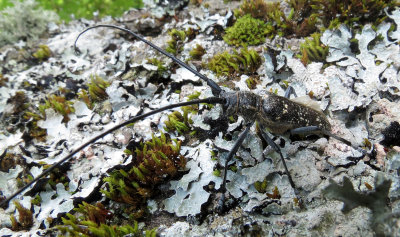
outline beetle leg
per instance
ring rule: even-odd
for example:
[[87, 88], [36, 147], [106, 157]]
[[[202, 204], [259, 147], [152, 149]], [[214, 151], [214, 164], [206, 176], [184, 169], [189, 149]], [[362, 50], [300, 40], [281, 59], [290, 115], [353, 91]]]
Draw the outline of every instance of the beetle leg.
[[272, 148], [280, 155], [282, 163], [284, 167], [286, 175], [288, 176], [289, 182], [291, 186], [295, 191], [296, 196], [298, 193], [298, 192], [294, 183], [291, 176], [286, 164], [285, 160], [278, 145], [271, 139], [265, 131], [264, 127], [260, 124], [259, 125], [261, 129], [261, 133], [263, 137]]
[[297, 96], [297, 95], [293, 87], [292, 86], [288, 86], [288, 88], [286, 89], [284, 97], [288, 99], [291, 97], [289, 96], [293, 94], [296, 98]]
[[367, 154], [367, 151], [355, 145], [354, 145], [349, 141], [330, 132], [319, 128], [320, 127], [314, 126], [309, 126], [307, 127], [303, 127], [297, 128], [290, 130], [290, 133], [293, 134], [301, 134], [316, 133], [320, 133], [324, 135], [328, 136], [340, 141], [345, 144], [359, 151], [364, 155]]
[[225, 162], [224, 171], [223, 182], [221, 186], [220, 190], [222, 194], [218, 202], [217, 210], [218, 212], [222, 212], [223, 210], [225, 198], [226, 188], [226, 184], [227, 172], [228, 164], [236, 153], [246, 137], [250, 129], [254, 122], [249, 122], [251, 123], [246, 124], [246, 128], [239, 136], [233, 147], [228, 154], [228, 155]]

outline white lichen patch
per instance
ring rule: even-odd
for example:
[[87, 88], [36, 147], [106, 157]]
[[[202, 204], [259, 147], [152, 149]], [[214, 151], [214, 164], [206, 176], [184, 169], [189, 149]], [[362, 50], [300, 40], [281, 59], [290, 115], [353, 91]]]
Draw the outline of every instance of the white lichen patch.
[[193, 160], [189, 161], [187, 165], [190, 169], [189, 173], [185, 175], [178, 181], [171, 181], [171, 185], [170, 189], [175, 190], [176, 193], [171, 197], [164, 201], [165, 210], [171, 213], [174, 213], [178, 216], [196, 215], [200, 212], [202, 204], [208, 201], [210, 194], [202, 188], [212, 182], [214, 182], [216, 190], [221, 186], [222, 179], [213, 175], [213, 168], [217, 162], [211, 160], [211, 154], [209, 148], [211, 144], [211, 140], [207, 140], [198, 146], [193, 148], [188, 149], [188, 154]]

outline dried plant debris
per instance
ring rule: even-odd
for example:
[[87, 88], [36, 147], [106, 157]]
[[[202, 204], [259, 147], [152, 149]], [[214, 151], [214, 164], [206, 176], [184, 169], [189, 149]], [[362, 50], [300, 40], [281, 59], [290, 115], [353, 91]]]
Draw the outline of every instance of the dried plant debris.
[[343, 213], [348, 213], [355, 208], [361, 206], [369, 208], [372, 212], [371, 221], [372, 227], [377, 235], [378, 236], [385, 236], [393, 234], [394, 222], [393, 218], [397, 218], [400, 213], [396, 214], [392, 213], [391, 208], [387, 204], [387, 200], [392, 181], [385, 179], [381, 174], [375, 177], [375, 190], [369, 192], [365, 194], [361, 193], [355, 191], [353, 185], [347, 176], [343, 178], [343, 185], [341, 186], [332, 181], [329, 183], [331, 184], [324, 189], [325, 196], [329, 198], [344, 202], [342, 210]]
[[[398, 131], [400, 121], [399, 40], [400, 10], [394, 7], [393, 1], [372, 0], [366, 1], [291, 0], [271, 3], [263, 0], [234, 1], [225, 3], [201, 1], [182, 9], [188, 2], [176, 1], [169, 8], [146, 0], [139, 22], [146, 23], [141, 29], [156, 27], [146, 39], [170, 52], [223, 87], [225, 91], [250, 91], [260, 95], [270, 92], [280, 95], [291, 85], [299, 98], [291, 99], [323, 111], [330, 121], [333, 133], [352, 142], [355, 147], [373, 149], [368, 155], [329, 137], [270, 135], [280, 148], [299, 192], [297, 196], [291, 187], [279, 156], [263, 139], [257, 126], [253, 127], [229, 165], [227, 176], [226, 212], [216, 215], [216, 209], [226, 156], [245, 126], [245, 119], [237, 116], [225, 117], [222, 106], [205, 104], [184, 107], [154, 115], [107, 135], [81, 152], [5, 209], [0, 209], [0, 235], [45, 235], [58, 234], [90, 236], [147, 235], [143, 230], [156, 228], [160, 235], [236, 235], [334, 236], [376, 235], [390, 229], [387, 224], [397, 227], [400, 195]], [[39, 174], [87, 140], [108, 129], [135, 116], [174, 103], [213, 96], [211, 90], [202, 80], [144, 44], [114, 30], [99, 28], [87, 32], [78, 42], [80, 54], [75, 54], [72, 45], [77, 35], [88, 26], [99, 24], [115, 24], [123, 26], [126, 22], [108, 17], [96, 21], [78, 20], [66, 24], [49, 24], [48, 34], [36, 34], [34, 44], [26, 42], [26, 35], [0, 49], [0, 123], [0, 199], [11, 195], [20, 185]], [[343, 203], [323, 198], [324, 188], [332, 197], [345, 201], [349, 214], [338, 212]], [[390, 190], [386, 181], [373, 183], [378, 173], [384, 173], [387, 180], [391, 180]], [[330, 179], [338, 180], [347, 175], [352, 185], [345, 178], [344, 186], [329, 183]], [[345, 200], [341, 194], [352, 196]], [[327, 6], [333, 10], [328, 15]]]

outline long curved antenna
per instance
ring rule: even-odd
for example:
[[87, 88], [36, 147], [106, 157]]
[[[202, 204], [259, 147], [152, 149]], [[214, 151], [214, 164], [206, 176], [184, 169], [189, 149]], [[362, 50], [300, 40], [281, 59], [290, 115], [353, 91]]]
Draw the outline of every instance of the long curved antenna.
[[218, 103], [222, 104], [225, 103], [225, 99], [216, 97], [211, 97], [205, 99], [195, 100], [173, 104], [163, 107], [141, 115], [135, 117], [114, 127], [109, 129], [102, 133], [92, 138], [88, 141], [77, 148], [65, 157], [53, 165], [23, 187], [9, 197], [4, 200], [0, 203], [0, 207], [4, 207], [4, 209], [10, 200], [11, 200], [30, 186], [40, 179], [45, 176], [54, 169], [61, 164], [67, 161], [71, 158], [78, 152], [90, 144], [94, 142], [108, 134], [120, 128], [132, 123], [149, 116], [166, 110], [178, 107], [196, 104], [203, 103], [218, 104]]
[[76, 52], [80, 52], [79, 51], [76, 46], [76, 44], [80, 36], [86, 32], [92, 29], [101, 27], [112, 28], [120, 30], [128, 33], [147, 44], [159, 52], [172, 59], [172, 60], [188, 70], [205, 81], [211, 88], [214, 96], [218, 96], [221, 93], [222, 89], [213, 81], [189, 66], [182, 61], [167, 52], [159, 47], [148, 41], [141, 36], [125, 28], [120, 27], [113, 25], [102, 24], [94, 26], [93, 26], [86, 29], [79, 34], [76, 39], [74, 43], [74, 48]]

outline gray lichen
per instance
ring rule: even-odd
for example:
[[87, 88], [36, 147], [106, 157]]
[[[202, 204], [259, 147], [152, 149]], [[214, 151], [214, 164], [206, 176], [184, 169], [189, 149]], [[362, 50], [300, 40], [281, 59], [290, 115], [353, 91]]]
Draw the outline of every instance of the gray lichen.
[[14, 6], [3, 9], [0, 13], [0, 47], [1, 47], [7, 44], [14, 43], [18, 42], [19, 40], [28, 41], [36, 40], [45, 32], [47, 28], [49, 23], [58, 20], [58, 16], [54, 12], [46, 10], [38, 6], [34, 0], [27, 0], [23, 1], [13, 1]]

